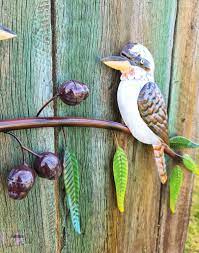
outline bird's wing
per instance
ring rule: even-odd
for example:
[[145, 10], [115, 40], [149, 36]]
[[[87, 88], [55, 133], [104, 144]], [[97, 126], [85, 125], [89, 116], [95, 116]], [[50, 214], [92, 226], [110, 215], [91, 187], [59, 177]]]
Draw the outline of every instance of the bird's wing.
[[154, 133], [167, 144], [168, 144], [168, 125], [167, 108], [160, 90], [157, 85], [158, 84], [151, 82], [149, 82], [144, 85], [139, 94], [138, 99], [138, 106], [139, 112], [143, 120]]

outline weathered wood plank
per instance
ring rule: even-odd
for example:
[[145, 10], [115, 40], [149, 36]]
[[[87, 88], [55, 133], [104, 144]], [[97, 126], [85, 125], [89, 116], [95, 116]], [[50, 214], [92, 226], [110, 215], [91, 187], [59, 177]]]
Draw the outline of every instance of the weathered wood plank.
[[[188, 210], [183, 204], [190, 201], [190, 176], [186, 176], [182, 199], [179, 204], [181, 211], [172, 217], [167, 212], [167, 191], [163, 191], [162, 202], [160, 244], [157, 245], [159, 214], [160, 186], [150, 148], [119, 134], [119, 138], [128, 151], [130, 171], [125, 214], [120, 216], [116, 208], [112, 169], [112, 160], [114, 149], [112, 135], [109, 131], [93, 129], [66, 129], [66, 145], [76, 153], [80, 163], [81, 175], [81, 195], [82, 235], [78, 237], [74, 233], [68, 217], [66, 221], [64, 208], [61, 204], [62, 224], [57, 219], [57, 239], [55, 243], [55, 215], [53, 183], [38, 179], [36, 186], [27, 199], [20, 202], [11, 201], [7, 196], [5, 179], [7, 171], [20, 160], [17, 146], [7, 137], [0, 135], [1, 179], [1, 195], [0, 224], [1, 228], [0, 247], [3, 252], [55, 252], [55, 245], [59, 247], [64, 235], [63, 252], [137, 252], [160, 252], [181, 252], [187, 224]], [[85, 2], [78, 0], [60, 1], [53, 1], [54, 57], [54, 81], [61, 82], [67, 79], [74, 78], [86, 82], [90, 85], [91, 95], [86, 102], [75, 108], [64, 107], [61, 103], [56, 104], [58, 115], [84, 116], [116, 120], [120, 118], [116, 103], [116, 92], [119, 74], [98, 63], [101, 56], [119, 52], [122, 45], [129, 40], [138, 41], [148, 46], [155, 56], [157, 80], [167, 100], [169, 93], [170, 67], [173, 42], [173, 34], [176, 12], [176, 0], [164, 1], [126, 1], [118, 0]], [[18, 35], [17, 41], [1, 42], [0, 47], [0, 81], [1, 118], [34, 115], [41, 104], [52, 95], [51, 79], [52, 75], [51, 46], [50, 1], [35, 0], [30, 2], [20, 0], [13, 4], [8, 1], [0, 0], [0, 13], [2, 22], [15, 30]], [[186, 128], [187, 122], [194, 122], [196, 113], [196, 97], [199, 91], [196, 86], [198, 75], [195, 69], [199, 60], [194, 53], [198, 53], [197, 40], [198, 23], [197, 0], [190, 4], [187, 0], [180, 0], [172, 71], [172, 89], [170, 111], [170, 122], [171, 130], [192, 137], [195, 131], [193, 127]], [[54, 137], [53, 130], [45, 130], [18, 131], [23, 141], [36, 150], [54, 149]], [[45, 110], [45, 115], [52, 113], [52, 105]], [[22, 235], [21, 243], [16, 241], [17, 233]], [[63, 136], [61, 136], [57, 147], [62, 146]], [[185, 94], [184, 98], [174, 94]], [[182, 219], [185, 212], [186, 220]], [[191, 83], [187, 84], [191, 76]]]
[[[197, 1], [179, 0], [178, 13], [175, 36], [174, 51], [172, 62], [171, 94], [169, 115], [170, 121], [170, 130], [171, 134], [178, 134], [183, 135], [196, 141], [198, 141], [199, 123], [198, 117], [199, 109], [198, 103], [199, 91], [199, 74], [198, 70], [199, 60], [199, 12], [199, 2]], [[193, 178], [189, 172], [185, 171], [185, 177], [181, 195], [177, 208], [176, 214], [172, 216], [168, 208], [168, 189], [164, 189], [163, 196], [161, 216], [161, 238], [159, 248], [159, 252], [164, 253], [180, 253], [184, 252], [184, 246], [186, 239], [189, 216]]]
[[[19, 116], [31, 116], [35, 115], [40, 106], [52, 95], [52, 84], [50, 80], [52, 79], [51, 42], [51, 11], [50, 1], [44, 0], [22, 1], [24, 0], [12, 1], [0, 0], [0, 19], [2, 23], [16, 31], [18, 36], [15, 40], [3, 41], [0, 42], [0, 98], [1, 118], [11, 118]], [[0, 134], [0, 159], [1, 157], [0, 170], [1, 185], [0, 200], [1, 205], [0, 212], [0, 252], [55, 252], [55, 216], [53, 183], [46, 180], [37, 179], [34, 188], [25, 200], [17, 201], [9, 199], [6, 190], [6, 175], [11, 168], [21, 162], [20, 148], [7, 136]], [[53, 151], [54, 145], [54, 132], [51, 128], [41, 130], [31, 130], [16, 132], [23, 142], [37, 151], [49, 150]], [[46, 109], [45, 116], [53, 113], [52, 106]], [[18, 233], [22, 236], [21, 240], [15, 238]], [[27, 155], [27, 160], [31, 162], [32, 158]]]
[[[82, 104], [74, 108], [64, 106], [58, 101], [57, 106], [57, 113], [62, 116], [66, 115], [94, 117], [98, 118], [116, 120], [120, 118], [116, 103], [116, 94], [119, 78], [119, 74], [103, 66], [99, 61], [100, 57], [118, 52], [123, 44], [130, 40], [143, 43], [149, 47], [154, 54], [157, 67], [156, 76], [162, 90], [167, 98], [169, 93], [170, 67], [172, 46], [176, 9], [176, 0], [164, 1], [133, 1], [129, 0], [125, 1], [120, 0], [100, 1], [93, 0], [89, 1], [72, 0], [66, 1], [61, 0], [55, 2], [56, 14], [56, 23], [55, 27], [57, 47], [55, 51], [57, 64], [56, 69], [56, 82], [60, 83], [68, 79], [76, 79], [90, 84], [91, 96]], [[128, 146], [129, 166], [129, 176], [126, 206], [126, 212], [122, 215], [117, 211], [115, 197], [112, 170], [112, 158], [115, 151], [111, 131], [92, 129], [66, 129], [66, 141], [68, 148], [76, 153], [80, 164], [81, 184], [81, 190], [80, 203], [82, 219], [82, 236], [77, 236], [73, 231], [69, 218], [65, 224], [63, 218], [61, 230], [65, 225], [65, 239], [63, 251], [68, 253], [89, 252], [101, 253], [114, 252], [126, 253], [131, 252], [155, 252], [158, 230], [160, 187], [150, 147], [139, 144], [131, 138], [128, 143], [127, 137], [122, 135], [120, 139]], [[59, 146], [62, 146], [63, 137], [59, 138]]]

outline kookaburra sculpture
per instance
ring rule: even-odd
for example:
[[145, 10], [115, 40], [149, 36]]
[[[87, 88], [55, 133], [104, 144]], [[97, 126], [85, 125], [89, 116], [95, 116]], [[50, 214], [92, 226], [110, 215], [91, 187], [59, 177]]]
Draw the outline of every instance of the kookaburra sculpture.
[[117, 93], [117, 101], [122, 118], [134, 137], [138, 140], [143, 143], [152, 145], [154, 151], [154, 155], [160, 179], [163, 184], [167, 181], [166, 164], [165, 166], [164, 150], [165, 144], [168, 144], [168, 133], [167, 110], [163, 97], [160, 90], [154, 80], [154, 71], [155, 67], [153, 57], [147, 48], [140, 44], [136, 43], [128, 43], [122, 48], [120, 56], [111, 56], [102, 59], [102, 62], [113, 69], [120, 70], [122, 74], [121, 79]]
[[12, 31], [6, 27], [0, 24], [0, 40], [5, 40], [10, 39], [16, 37], [16, 34]]

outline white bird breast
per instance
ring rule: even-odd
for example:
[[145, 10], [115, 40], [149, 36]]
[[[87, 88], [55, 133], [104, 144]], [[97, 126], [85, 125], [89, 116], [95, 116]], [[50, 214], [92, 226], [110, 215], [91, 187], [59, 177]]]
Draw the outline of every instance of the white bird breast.
[[119, 85], [117, 95], [117, 99], [120, 112], [123, 119], [125, 123], [130, 130], [133, 136], [138, 140], [143, 143], [148, 144], [158, 144], [160, 141], [158, 136], [152, 132], [152, 131], [147, 125], [141, 117], [138, 109], [138, 105], [137, 100], [140, 92], [145, 83], [142, 82], [138, 80], [122, 80]]

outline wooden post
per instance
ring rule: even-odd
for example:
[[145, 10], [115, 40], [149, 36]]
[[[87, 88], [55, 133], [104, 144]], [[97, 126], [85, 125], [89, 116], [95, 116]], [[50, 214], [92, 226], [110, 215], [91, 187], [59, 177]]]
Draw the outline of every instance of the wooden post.
[[[173, 55], [171, 65], [170, 102], [169, 107], [169, 125], [171, 134], [178, 134], [186, 136], [191, 139], [199, 141], [199, 121], [198, 117], [199, 109], [199, 73], [197, 67], [199, 63], [199, 32], [198, 28], [199, 24], [199, 2], [196, 0], [191, 2], [188, 0], [183, 0], [178, 2], [178, 13], [176, 23], [173, 50]], [[176, 215], [171, 215], [168, 209], [168, 188], [163, 189], [161, 201], [160, 226], [161, 224], [160, 234], [159, 253], [183, 253], [187, 234], [187, 228], [189, 220], [192, 188], [193, 184], [193, 177], [189, 172], [185, 171], [185, 177], [180, 199], [178, 203]], [[191, 155], [195, 155], [193, 151]]]
[[[34, 117], [41, 105], [51, 97], [59, 84], [65, 80], [76, 79], [89, 84], [91, 95], [84, 103], [75, 107], [66, 107], [59, 100], [44, 110], [43, 115], [76, 116], [121, 121], [116, 101], [116, 93], [119, 80], [119, 73], [103, 66], [99, 60], [101, 57], [119, 52], [124, 43], [131, 41], [143, 43], [151, 50], [155, 58], [156, 68], [156, 80], [165, 96], [168, 105], [170, 132], [184, 135], [197, 140], [198, 114], [199, 77], [197, 69], [199, 64], [198, 49], [199, 4], [197, 0], [167, 0], [125, 0], [91, 1], [73, 0], [36, 0], [24, 2], [18, 1], [11, 5], [7, 0], [0, 0], [2, 22], [11, 25], [18, 35], [17, 42], [0, 42], [0, 65], [0, 104], [2, 119], [30, 116]], [[9, 199], [6, 192], [6, 175], [12, 166], [20, 162], [20, 155], [16, 145], [6, 136], [0, 133], [0, 173], [1, 185], [0, 200], [2, 206], [0, 210], [0, 252], [85, 253], [133, 253], [183, 253], [188, 221], [192, 181], [191, 175], [187, 171], [177, 213], [172, 217], [168, 209], [168, 187], [161, 186], [155, 168], [151, 147], [139, 143], [131, 137], [121, 133], [117, 133], [120, 144], [127, 150], [129, 161], [129, 170], [128, 187], [124, 215], [117, 211], [112, 169], [112, 160], [115, 149], [111, 132], [103, 129], [81, 128], [65, 128], [65, 136], [62, 129], [41, 129], [21, 130], [16, 133], [28, 146], [38, 151], [61, 151], [67, 147], [76, 154], [80, 167], [80, 202], [82, 235], [76, 235], [66, 212], [62, 178], [59, 185], [45, 180], [37, 179], [36, 186], [25, 200], [18, 202]]]
[[[51, 22], [51, 7], [48, 1], [44, 0], [22, 1], [8, 1], [0, 0], [0, 19], [2, 23], [6, 24], [14, 30], [17, 34], [17, 40], [0, 41], [0, 97], [1, 119], [28, 116], [34, 116], [42, 103], [52, 96], [52, 64], [51, 49], [52, 45]], [[21, 154], [18, 145], [7, 135], [1, 133], [0, 138], [0, 173], [1, 185], [0, 200], [1, 204], [0, 213], [0, 252], [55, 252], [55, 215], [54, 192], [53, 182], [45, 181], [37, 178], [36, 183], [28, 198], [21, 201], [14, 201], [8, 197], [6, 183], [6, 178], [12, 167], [21, 163]], [[25, 144], [36, 151], [40, 152], [45, 150], [54, 151], [54, 129], [39, 129], [37, 130], [26, 130], [15, 132]], [[49, 106], [45, 111], [45, 115], [53, 115], [53, 108]], [[27, 154], [26, 159], [29, 164], [32, 165], [32, 157]]]

